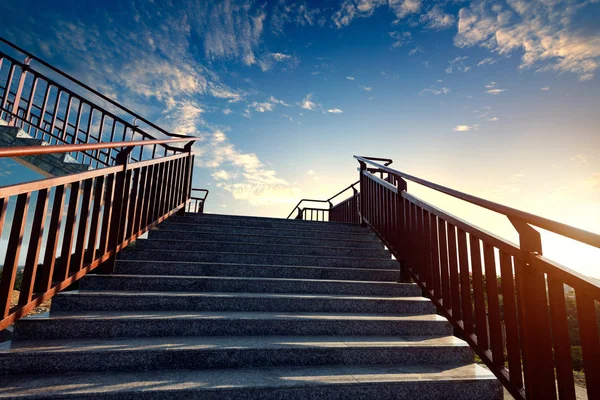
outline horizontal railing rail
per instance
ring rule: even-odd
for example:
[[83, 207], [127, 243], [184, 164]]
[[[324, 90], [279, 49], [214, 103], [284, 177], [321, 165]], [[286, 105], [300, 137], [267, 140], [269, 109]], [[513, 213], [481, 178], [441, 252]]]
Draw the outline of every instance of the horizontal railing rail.
[[[184, 136], [170, 133], [78, 80], [23, 49], [0, 37], [1, 42], [26, 57], [23, 63], [0, 50], [0, 76], [7, 77], [0, 80], [0, 118], [6, 121], [12, 126], [22, 129], [34, 139], [39, 139], [52, 144], [73, 144], [99, 142], [150, 140], [159, 139], [141, 128], [136, 123], [142, 122], [149, 126], [159, 135], [170, 137]], [[95, 167], [114, 165], [118, 151], [114, 149], [107, 149], [76, 153], [76, 161]], [[150, 148], [140, 149], [131, 155], [132, 162], [174, 154], [177, 150], [166, 144], [155, 144]], [[65, 86], [30, 65], [33, 61], [44, 67], [56, 76], [67, 80], [75, 87], [86, 92], [89, 96], [84, 96]], [[121, 116], [115, 114], [99, 104], [104, 101], [117, 109]]]
[[[600, 235], [583, 230], [470, 195], [390, 168], [391, 160], [355, 156], [359, 163], [360, 191], [331, 209], [329, 220], [358, 221], [372, 229], [401, 264], [400, 281], [414, 281], [454, 327], [456, 334], [464, 339], [513, 396], [518, 399], [576, 399], [574, 371], [576, 349], [581, 348], [588, 398], [600, 398], [600, 286], [596, 280], [586, 277], [543, 256], [541, 235], [534, 226], [600, 249]], [[519, 244], [511, 243], [418, 198], [408, 192], [407, 180], [506, 216], [519, 234]]]
[[[189, 201], [193, 163], [191, 144], [199, 138], [188, 137], [184, 139], [170, 139], [162, 142], [169, 144], [186, 141], [185, 151], [160, 158], [131, 162], [131, 153], [136, 147], [156, 144], [143, 141], [97, 144], [80, 144], [79, 147], [102, 146], [108, 148], [121, 148], [116, 159], [116, 165], [71, 175], [0, 187], [0, 235], [6, 227], [7, 241], [0, 284], [0, 331], [10, 325], [33, 309], [68, 287], [92, 270], [101, 273], [113, 273], [116, 254], [151, 228], [176, 212], [181, 212]], [[28, 147], [35, 154], [70, 150], [73, 145]], [[16, 304], [11, 304], [18, 272], [22, 272], [22, 279]], [[0, 157], [11, 156], [13, 149], [2, 149]]]
[[[204, 214], [204, 206], [210, 190], [198, 188], [191, 188], [192, 194], [186, 210], [186, 212]], [[200, 192], [204, 195], [196, 196], [192, 195], [195, 192]]]
[[[351, 189], [352, 189], [355, 196], [357, 192], [355, 186], [360, 182], [358, 181], [345, 188], [340, 191], [326, 200], [314, 199], [303, 199], [298, 202], [287, 217], [288, 220], [297, 210], [297, 215], [293, 218], [298, 219], [308, 219], [312, 220], [314, 214], [314, 217], [321, 221], [330, 220], [328, 215], [326, 218], [325, 216], [326, 212], [329, 216], [330, 210], [334, 209], [334, 204], [330, 201], [339, 196], [343, 193]], [[299, 207], [305, 202], [310, 203], [328, 203], [328, 208], [305, 207], [303, 208]]]

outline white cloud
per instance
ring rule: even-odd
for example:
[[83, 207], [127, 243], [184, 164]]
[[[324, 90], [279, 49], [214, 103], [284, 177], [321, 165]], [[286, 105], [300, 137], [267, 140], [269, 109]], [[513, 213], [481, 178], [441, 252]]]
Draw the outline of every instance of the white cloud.
[[495, 122], [499, 120], [499, 118], [497, 117], [492, 117], [488, 119], [488, 121]]
[[352, 76], [347, 76], [346, 79], [348, 80], [352, 80], [352, 81], [356, 79]]
[[400, 47], [405, 44], [409, 42], [410, 42], [412, 36], [410, 32], [406, 31], [402, 32], [398, 31], [391, 31], [393, 32], [389, 32], [389, 36], [395, 40], [393, 44], [391, 45], [395, 48]]
[[338, 108], [333, 108], [335, 109], [330, 109], [326, 112], [331, 113], [343, 113], [343, 111], [342, 110]]
[[229, 173], [226, 171], [224, 170], [220, 170], [215, 172], [211, 175], [214, 179], [219, 180], [229, 180], [231, 177]]
[[600, 36], [582, 30], [575, 17], [589, 2], [585, 1], [578, 3], [559, 1], [531, 0], [526, 2], [521, 0], [511, 0], [505, 5], [499, 3], [491, 8], [492, 0], [481, 0], [461, 9], [459, 13], [458, 32], [453, 40], [458, 47], [481, 46], [502, 55], [507, 56], [517, 51], [522, 53], [520, 68], [534, 68], [538, 71], [547, 71], [568, 72], [578, 75], [580, 80], [592, 79], [600, 64]]
[[312, 94], [308, 94], [303, 100], [300, 104], [301, 108], [309, 110], [314, 111], [317, 109], [317, 104], [315, 103], [311, 100], [312, 96]]
[[449, 64], [445, 71], [448, 74], [452, 74], [455, 69], [461, 72], [467, 72], [472, 68], [469, 66], [465, 66], [465, 62], [468, 58], [468, 56], [458, 56], [449, 62]]
[[493, 81], [491, 81], [485, 86], [486, 90], [487, 88], [486, 93], [494, 95], [497, 95], [501, 93], [506, 91], [506, 89], [501, 89], [497, 87], [497, 83]]
[[477, 129], [478, 125], [458, 125], [451, 129], [455, 132], [464, 132], [472, 130]]
[[314, 175], [315, 173], [315, 171], [313, 170], [308, 170], [307, 173], [309, 175]]
[[422, 47], [420, 46], [418, 46], [408, 52], [409, 57], [410, 56], [414, 55], [418, 53], [423, 53], [424, 51]]
[[477, 66], [480, 67], [488, 65], [491, 65], [496, 63], [496, 61], [494, 58], [490, 57], [486, 57], [477, 63]]
[[366, 91], [370, 91], [368, 92], [372, 91], [373, 88], [371, 87], [364, 86], [360, 86], [360, 88]]
[[339, 10], [333, 14], [332, 19], [337, 28], [342, 28], [351, 24], [352, 20], [356, 18], [362, 18], [371, 16], [376, 8], [387, 5], [399, 20], [404, 18], [412, 14], [418, 13], [422, 7], [422, 0], [345, 0], [341, 5]]
[[420, 16], [420, 21], [426, 29], [440, 30], [445, 29], [452, 27], [455, 23], [455, 19], [452, 15], [445, 13], [440, 5], [436, 5], [427, 11], [428, 12]]
[[419, 95], [423, 95], [427, 93], [429, 93], [433, 95], [449, 94], [451, 91], [451, 89], [444, 86], [438, 86], [440, 87], [432, 86], [429, 88], [423, 89], [419, 94]]
[[229, 108], [225, 108], [223, 111], [223, 114], [228, 115], [234, 112]]
[[277, 61], [283, 61], [292, 59], [292, 57], [293, 56], [282, 53], [271, 53], [271, 56]]
[[544, 91], [550, 91], [550, 87], [548, 86], [544, 87], [543, 87], [539, 90]]
[[278, 99], [271, 95], [266, 101], [262, 102], [258, 102], [254, 101], [248, 105], [257, 112], [263, 113], [273, 111], [277, 105], [282, 105], [288, 108], [290, 105], [281, 100]]

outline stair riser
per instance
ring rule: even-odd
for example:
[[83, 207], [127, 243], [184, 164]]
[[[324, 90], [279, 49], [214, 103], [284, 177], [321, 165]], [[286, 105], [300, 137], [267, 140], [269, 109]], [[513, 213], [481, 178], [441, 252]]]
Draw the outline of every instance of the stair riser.
[[333, 248], [321, 247], [281, 245], [248, 243], [212, 242], [201, 242], [174, 240], [138, 240], [136, 243], [136, 250], [142, 250], [164, 248], [164, 249], [175, 250], [223, 252], [255, 253], [266, 254], [292, 255], [313, 256], [346, 257], [359, 257], [388, 259], [392, 258], [387, 250], [379, 249]]
[[417, 286], [396, 284], [380, 283], [321, 281], [302, 281], [238, 279], [207, 279], [199, 277], [171, 277], [161, 276], [151, 277], [88, 275], [81, 282], [80, 290], [101, 291], [105, 290], [124, 291], [197, 292], [232, 292], [325, 294], [370, 295], [393, 296], [420, 296], [420, 291]]
[[155, 240], [176, 240], [199, 241], [233, 242], [246, 243], [254, 243], [309, 246], [338, 247], [347, 247], [380, 250], [384, 248], [380, 242], [368, 239], [364, 240], [344, 240], [312, 238], [308, 238], [301, 236], [288, 236], [290, 237], [275, 235], [271, 236], [263, 235], [236, 235], [216, 233], [210, 233], [179, 231], [157, 230], [151, 230], [149, 233], [149, 238]]
[[126, 251], [119, 253], [120, 259], [127, 260], [179, 261], [192, 262], [204, 262], [225, 263], [248, 264], [291, 265], [309, 266], [363, 268], [372, 268], [397, 269], [398, 265], [397, 261], [390, 259], [380, 259], [342, 258], [318, 256], [289, 256], [273, 254], [220, 253], [216, 252], [185, 251], [168, 250], [162, 250]]
[[287, 298], [244, 298], [181, 296], [173, 297], [147, 296], [126, 296], [110, 295], [98, 296], [73, 294], [55, 297], [52, 304], [52, 312], [67, 311], [201, 311], [231, 311], [264, 312], [320, 312], [343, 313], [391, 313], [416, 315], [431, 314], [435, 312], [433, 304], [428, 301], [398, 300], [347, 300], [312, 298], [291, 299]]
[[350, 365], [395, 365], [416, 363], [421, 364], [453, 363], [458, 364], [467, 364], [473, 361], [472, 351], [467, 347], [421, 347], [385, 348], [368, 348], [350, 349], [342, 348], [298, 349], [251, 349], [233, 348], [212, 350], [208, 349], [160, 350], [134, 351], [127, 352], [121, 351], [50, 353], [0, 358], [0, 375], [33, 374], [47, 374], [77, 372], [102, 372], [183, 369], [243, 368], [287, 366]]
[[398, 320], [284, 320], [262, 320], [244, 319], [238, 320], [169, 318], [167, 319], [152, 319], [146, 320], [134, 319], [60, 320], [21, 320], [16, 324], [14, 335], [16, 339], [112, 338], [127, 337], [186, 336], [239, 336], [306, 335], [346, 335], [350, 336], [385, 335], [452, 335], [452, 326], [446, 321]]
[[261, 228], [253, 227], [192, 224], [188, 224], [172, 223], [167, 220], [159, 225], [158, 229], [172, 230], [187, 232], [216, 233], [230, 235], [240, 235], [299, 236], [315, 239], [371, 240], [376, 241], [377, 237], [373, 232], [365, 228], [358, 231], [342, 232], [319, 230], [282, 229]]
[[361, 232], [368, 229], [357, 224], [321, 223], [317, 222], [286, 220], [277, 221], [244, 219], [245, 218], [222, 218], [184, 217], [178, 217], [170, 218], [169, 223], [174, 224], [180, 223], [184, 224], [207, 225], [215, 225], [226, 227], [238, 227], [261, 228], [304, 231], [305, 230], [319, 231], [340, 232], [344, 233], [349, 232]]
[[116, 268], [117, 273], [137, 275], [160, 275], [183, 276], [244, 277], [269, 278], [309, 279], [340, 280], [381, 281], [396, 282], [399, 278], [399, 270], [356, 269], [308, 267], [292, 266], [252, 265], [217, 264], [169, 263], [170, 262], [134, 261], [118, 260]]

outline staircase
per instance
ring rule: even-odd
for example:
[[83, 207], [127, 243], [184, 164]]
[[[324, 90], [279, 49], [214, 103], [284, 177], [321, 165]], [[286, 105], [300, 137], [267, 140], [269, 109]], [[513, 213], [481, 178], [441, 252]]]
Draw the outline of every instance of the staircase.
[[120, 253], [115, 275], [85, 275], [78, 291], [62, 292], [54, 298], [50, 314], [23, 318], [16, 323], [13, 343], [0, 353], [0, 398], [173, 399], [177, 398], [234, 399], [502, 399], [502, 387], [492, 373], [474, 364], [472, 351], [465, 342], [452, 336], [452, 326], [436, 313], [433, 306], [414, 284], [398, 283], [398, 264], [370, 230], [353, 224], [214, 215], [188, 215], [169, 218], [149, 233], [148, 240], [138, 240], [135, 246]]

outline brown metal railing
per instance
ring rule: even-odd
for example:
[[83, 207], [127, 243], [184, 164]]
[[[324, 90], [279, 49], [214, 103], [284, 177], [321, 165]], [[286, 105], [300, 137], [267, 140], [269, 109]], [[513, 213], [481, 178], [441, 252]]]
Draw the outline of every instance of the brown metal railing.
[[[162, 137], [181, 137], [184, 136], [170, 133], [71, 76], [56, 68], [27, 51], [0, 37], [0, 41], [25, 58], [23, 63], [0, 50], [0, 77], [6, 77], [0, 80], [0, 117], [11, 125], [22, 129], [32, 137], [54, 144], [74, 144], [125, 141], [152, 140]], [[81, 151], [73, 154], [77, 161], [96, 167], [115, 165], [119, 149], [108, 147], [85, 151]], [[140, 146], [131, 154], [131, 161], [137, 161], [175, 154], [179, 150], [164, 142], [150, 146]], [[49, 72], [42, 73], [30, 65], [32, 60]], [[138, 121], [154, 131], [153, 135], [137, 126]], [[59, 84], [56, 79], [66, 80], [72, 88]], [[107, 110], [101, 103], [113, 108], [114, 112]], [[77, 92], [87, 93], [85, 97]]]
[[192, 195], [186, 209], [187, 212], [194, 213], [200, 213], [200, 214], [204, 213], [204, 207], [207, 196], [208, 198], [209, 191], [205, 189], [195, 188], [191, 188], [192, 194], [195, 192], [199, 192], [203, 193], [203, 197], [197, 197]]
[[[452, 323], [456, 333], [466, 341], [516, 399], [576, 399], [571, 344], [578, 341], [581, 345], [587, 394], [590, 399], [600, 398], [600, 339], [599, 335], [600, 287], [595, 281], [543, 257], [541, 236], [534, 226], [600, 249], [600, 235], [589, 232], [460, 192], [393, 169], [376, 161], [381, 159], [355, 156], [360, 165], [360, 192], [332, 208], [345, 210], [335, 220], [358, 219], [373, 230], [401, 263], [401, 280], [416, 282], [437, 307], [438, 311]], [[407, 192], [407, 180], [506, 216], [520, 235], [520, 246], [510, 243], [421, 200]], [[566, 288], [573, 290], [577, 313], [567, 315]], [[575, 324], [578, 328], [578, 338], [569, 328]]]
[[[345, 188], [326, 200], [304, 199], [300, 200], [287, 217], [288, 220], [297, 210], [297, 213], [294, 219], [298, 219], [320, 221], [334, 221], [331, 217], [332, 210], [335, 216], [341, 218], [341, 209], [336, 210], [337, 205], [334, 207], [331, 201], [343, 193], [351, 189], [353, 190], [353, 198], [357, 193], [357, 189], [354, 187], [360, 182], [358, 181]], [[303, 202], [312, 203], [326, 203], [330, 206], [327, 208], [305, 207], [300, 207]], [[340, 218], [339, 222], [356, 222], [349, 218], [347, 221], [342, 221]]]
[[[98, 273], [113, 273], [116, 254], [151, 228], [176, 212], [183, 210], [190, 197], [193, 156], [190, 145], [198, 138], [189, 137], [177, 139], [71, 145], [63, 145], [0, 149], [0, 157], [20, 156], [24, 151], [35, 154], [122, 148], [116, 156], [116, 165], [77, 174], [8, 186], [0, 187], [0, 231], [9, 226], [7, 246], [0, 283], [0, 331], [94, 269]], [[174, 155], [131, 163], [131, 153], [137, 147], [148, 145], [172, 144], [186, 141], [185, 151]], [[10, 306], [19, 265], [23, 265], [23, 276], [17, 305]]]

